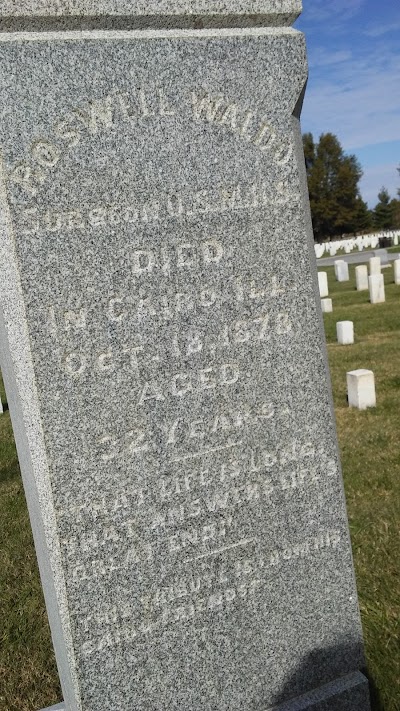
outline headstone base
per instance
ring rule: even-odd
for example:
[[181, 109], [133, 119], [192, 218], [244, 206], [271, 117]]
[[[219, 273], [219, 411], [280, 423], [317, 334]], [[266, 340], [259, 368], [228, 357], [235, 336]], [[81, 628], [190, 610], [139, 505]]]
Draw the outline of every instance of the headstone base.
[[[367, 678], [360, 672], [356, 672], [340, 678], [308, 693], [277, 706], [271, 707], [265, 711], [306, 711], [309, 709], [312, 711], [370, 711], [369, 692], [369, 687]], [[64, 702], [42, 710], [43, 711], [67, 711]]]
[[356, 672], [335, 680], [306, 694], [266, 710], [269, 711], [305, 711], [309, 709], [312, 711], [370, 711], [369, 692], [369, 687], [367, 678], [360, 672]]

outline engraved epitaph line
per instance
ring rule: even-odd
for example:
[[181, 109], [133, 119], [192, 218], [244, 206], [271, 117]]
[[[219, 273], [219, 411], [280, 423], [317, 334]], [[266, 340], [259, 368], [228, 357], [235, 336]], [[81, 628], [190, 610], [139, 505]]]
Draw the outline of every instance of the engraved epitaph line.
[[213, 448], [206, 450], [202, 450], [195, 453], [185, 455], [181, 457], [175, 458], [170, 460], [170, 463], [175, 463], [204, 456], [208, 454], [217, 452], [237, 447], [242, 445], [242, 441], [231, 443], [229, 444]]
[[255, 541], [255, 539], [251, 538], [250, 539], [246, 539], [242, 541], [237, 542], [233, 544], [228, 545], [216, 550], [208, 552], [199, 556], [186, 560], [184, 564], [189, 563], [202, 559], [215, 555], [219, 554], [228, 550], [234, 549], [242, 546], [246, 546]]

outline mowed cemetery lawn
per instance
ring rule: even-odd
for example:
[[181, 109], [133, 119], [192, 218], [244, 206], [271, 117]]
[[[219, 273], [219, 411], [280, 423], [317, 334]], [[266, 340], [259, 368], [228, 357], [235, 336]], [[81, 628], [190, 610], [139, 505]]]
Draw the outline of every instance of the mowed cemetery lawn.
[[[337, 284], [332, 268], [320, 268], [327, 271], [334, 312], [324, 316], [351, 532], [369, 671], [380, 694], [381, 705], [374, 704], [375, 709], [399, 711], [400, 707], [400, 432], [400, 287], [393, 284], [393, 268], [384, 269], [387, 303], [370, 306], [367, 292], [355, 292], [354, 265], [350, 265], [350, 282]], [[1, 529], [0, 564], [0, 711], [34, 711], [57, 702], [61, 697], [23, 491], [8, 412], [0, 417], [0, 513]], [[377, 408], [362, 412], [348, 408], [346, 397], [346, 371], [358, 368], [373, 369], [376, 378]], [[338, 320], [353, 320], [355, 329], [355, 345], [338, 346], [335, 325]]]
[[[386, 303], [370, 305], [368, 291], [356, 292], [355, 287], [355, 265], [349, 265], [350, 281], [342, 283], [336, 281], [333, 267], [319, 269], [328, 273], [329, 294], [333, 302], [333, 313], [324, 316], [335, 409], [357, 581], [369, 671], [380, 693], [382, 706], [385, 711], [400, 711], [400, 287], [393, 284], [393, 266], [383, 269], [385, 283]], [[374, 371], [377, 400], [377, 407], [362, 411], [347, 406], [346, 371], [364, 368]], [[354, 321], [355, 345], [340, 346], [336, 341], [336, 321]]]

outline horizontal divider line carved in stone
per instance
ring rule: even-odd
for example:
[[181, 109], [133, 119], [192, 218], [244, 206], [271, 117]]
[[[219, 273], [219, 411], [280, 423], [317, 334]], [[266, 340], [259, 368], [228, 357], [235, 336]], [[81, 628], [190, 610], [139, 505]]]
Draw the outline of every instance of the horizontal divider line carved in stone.
[[284, 27], [291, 26], [295, 20], [298, 13], [287, 15], [258, 15], [254, 14], [240, 15], [179, 15], [117, 16], [37, 16], [3, 17], [0, 10], [0, 32], [34, 32], [86, 30], [127, 30], [150, 29], [194, 29], [256, 27]]

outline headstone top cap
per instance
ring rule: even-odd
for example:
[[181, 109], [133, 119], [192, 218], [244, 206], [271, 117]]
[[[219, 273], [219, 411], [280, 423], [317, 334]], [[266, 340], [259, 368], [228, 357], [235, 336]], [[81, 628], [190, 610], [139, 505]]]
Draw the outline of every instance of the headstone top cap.
[[352, 376], [359, 377], [366, 375], [370, 375], [373, 374], [373, 371], [366, 369], [358, 369], [356, 370], [350, 371], [349, 370], [348, 375]]
[[[219, 26], [239, 25], [238, 18], [246, 18], [245, 24], [269, 26], [290, 26], [302, 11], [302, 0], [0, 0], [0, 20], [5, 21], [18, 20], [31, 21], [41, 19], [45, 21], [65, 20], [102, 21], [106, 18], [128, 22], [136, 19], [141, 26], [157, 26], [186, 27], [197, 21], [201, 27], [212, 24]], [[3, 29], [9, 29], [6, 23]]]

